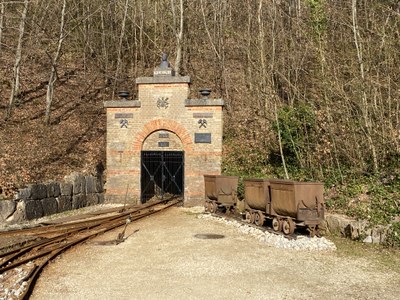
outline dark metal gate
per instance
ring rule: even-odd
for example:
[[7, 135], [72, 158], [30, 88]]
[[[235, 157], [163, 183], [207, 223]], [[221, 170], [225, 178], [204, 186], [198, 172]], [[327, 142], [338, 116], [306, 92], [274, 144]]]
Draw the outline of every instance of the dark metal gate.
[[141, 151], [141, 202], [144, 203], [155, 196], [158, 199], [163, 199], [175, 195], [179, 195], [183, 196], [184, 178], [184, 151]]

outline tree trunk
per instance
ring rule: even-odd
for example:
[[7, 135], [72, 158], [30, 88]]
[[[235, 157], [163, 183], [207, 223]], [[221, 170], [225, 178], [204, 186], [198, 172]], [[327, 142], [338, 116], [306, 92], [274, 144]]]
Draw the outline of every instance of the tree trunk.
[[287, 169], [284, 155], [283, 150], [281, 137], [281, 133], [279, 124], [279, 120], [277, 110], [276, 103], [275, 106], [275, 119], [277, 127], [278, 135], [278, 139], [280, 152], [283, 168], [284, 168], [285, 176], [286, 179], [289, 179], [289, 175]]
[[61, 53], [63, 42], [66, 36], [64, 32], [65, 20], [66, 0], [63, 0], [63, 5], [61, 14], [60, 29], [58, 43], [56, 52], [53, 59], [52, 58], [52, 63], [49, 81], [47, 86], [46, 101], [45, 124], [49, 125], [50, 121], [51, 107], [53, 99], [54, 91], [54, 86], [57, 80], [57, 67], [58, 63]]
[[4, 19], [5, 9], [5, 5], [4, 0], [1, 0], [0, 7], [0, 52], [1, 54], [2, 42], [3, 27]]
[[124, 40], [125, 32], [126, 22], [129, 4], [129, 0], [125, 0], [124, 11], [123, 20], [122, 22], [119, 40], [119, 44], [117, 52], [117, 62], [115, 76], [114, 80], [114, 85], [112, 99], [114, 99], [117, 83], [119, 76], [121, 66], [122, 54], [123, 38]]
[[11, 87], [11, 91], [8, 108], [7, 112], [6, 119], [10, 117], [12, 112], [13, 107], [15, 102], [15, 98], [19, 95], [20, 81], [20, 66], [22, 55], [22, 49], [23, 39], [25, 31], [25, 23], [29, 4], [29, 0], [25, 0], [19, 29], [19, 35], [16, 53], [16, 57], [13, 71], [13, 75]]
[[365, 79], [364, 64], [362, 44], [359, 42], [360, 36], [357, 19], [357, 0], [352, 0], [352, 26], [354, 37], [354, 43], [356, 48], [360, 74], [362, 82], [362, 112], [364, 123], [365, 129], [365, 133], [371, 152], [373, 160], [373, 164], [374, 172], [377, 173], [378, 169], [378, 162], [376, 150], [373, 141], [371, 134], [371, 122], [369, 118], [368, 109], [368, 104], [367, 97], [365, 89]]
[[176, 51], [175, 70], [178, 75], [180, 72], [182, 60], [182, 42], [183, 38], [184, 22], [184, 11], [183, 0], [180, 0], [180, 15], [179, 30], [178, 32], [176, 28], [177, 26], [177, 18], [175, 10], [174, 0], [171, 0], [171, 7], [173, 16], [174, 26], [174, 30], [176, 38]]

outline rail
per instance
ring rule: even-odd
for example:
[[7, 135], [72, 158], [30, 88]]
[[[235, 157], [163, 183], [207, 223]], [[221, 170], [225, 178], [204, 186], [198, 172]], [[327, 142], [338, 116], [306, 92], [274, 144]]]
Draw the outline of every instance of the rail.
[[123, 237], [127, 224], [148, 216], [162, 211], [181, 202], [181, 198], [174, 197], [160, 201], [148, 203], [138, 206], [127, 206], [122, 209], [112, 209], [104, 213], [113, 215], [102, 216], [101, 214], [96, 218], [65, 223], [8, 231], [0, 232], [0, 237], [7, 237], [11, 238], [24, 236], [33, 237], [33, 241], [28, 239], [17, 243], [9, 247], [0, 254], [0, 275], [7, 276], [7, 273], [11, 273], [18, 268], [23, 268], [27, 274], [19, 281], [24, 282], [24, 290], [16, 299], [28, 299], [41, 272], [48, 263], [60, 254], [70, 248], [80, 244], [98, 235], [125, 225], [123, 233], [118, 235], [116, 240], [116, 244], [123, 241]]

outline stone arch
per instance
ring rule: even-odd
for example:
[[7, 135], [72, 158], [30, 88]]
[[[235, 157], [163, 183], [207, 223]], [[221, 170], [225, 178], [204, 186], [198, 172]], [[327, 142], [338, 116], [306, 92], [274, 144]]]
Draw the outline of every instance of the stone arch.
[[149, 135], [156, 131], [160, 130], [164, 130], [172, 132], [176, 134], [180, 139], [183, 145], [183, 151], [191, 151], [193, 148], [193, 141], [188, 131], [181, 124], [177, 122], [172, 120], [162, 119], [158, 119], [149, 122], [144, 125], [142, 130], [138, 133], [133, 144], [133, 150], [140, 152], [142, 148], [142, 144]]

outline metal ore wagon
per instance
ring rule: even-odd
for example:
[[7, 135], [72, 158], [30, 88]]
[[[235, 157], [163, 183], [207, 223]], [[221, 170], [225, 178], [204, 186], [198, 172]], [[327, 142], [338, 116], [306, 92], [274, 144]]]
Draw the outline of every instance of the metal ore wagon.
[[323, 186], [322, 182], [298, 182], [289, 180], [263, 179], [248, 179], [244, 180], [245, 190], [245, 196], [246, 218], [249, 222], [258, 225], [262, 225], [266, 218], [272, 219], [272, 226], [275, 231], [283, 231], [284, 234], [292, 234], [297, 226], [306, 226], [310, 231], [311, 235], [314, 235], [318, 226], [324, 218], [324, 211]]
[[237, 197], [238, 177], [236, 176], [209, 175], [204, 175], [205, 189], [205, 210], [212, 213], [216, 212], [219, 205], [224, 207], [228, 210], [233, 210], [237, 203]]

